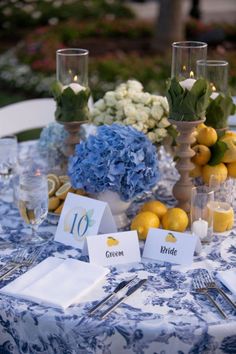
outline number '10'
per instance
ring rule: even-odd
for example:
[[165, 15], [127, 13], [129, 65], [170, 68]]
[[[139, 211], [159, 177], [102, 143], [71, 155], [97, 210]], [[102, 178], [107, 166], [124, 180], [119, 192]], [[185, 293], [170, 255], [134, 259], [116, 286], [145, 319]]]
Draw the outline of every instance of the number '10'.
[[[85, 234], [88, 228], [89, 221], [88, 218], [87, 214], [85, 214], [79, 219], [77, 227], [78, 236], [81, 237]], [[75, 225], [78, 215], [79, 214], [75, 213], [74, 218], [70, 232], [71, 233], [73, 234], [74, 229]], [[84, 227], [82, 223], [82, 222], [84, 221]]]

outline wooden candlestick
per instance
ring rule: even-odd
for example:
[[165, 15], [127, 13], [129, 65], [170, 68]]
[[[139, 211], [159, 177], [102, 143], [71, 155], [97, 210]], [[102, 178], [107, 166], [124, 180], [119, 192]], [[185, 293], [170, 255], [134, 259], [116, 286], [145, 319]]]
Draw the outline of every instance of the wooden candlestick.
[[194, 167], [194, 165], [191, 161], [191, 159], [195, 154], [194, 150], [191, 149], [191, 145], [195, 142], [195, 138], [192, 134], [194, 130], [199, 124], [204, 122], [204, 119], [196, 121], [177, 121], [169, 119], [170, 123], [176, 126], [179, 134], [176, 140], [177, 144], [176, 154], [178, 158], [178, 163], [177, 161], [176, 167], [180, 175], [179, 179], [176, 183], [173, 188], [173, 194], [178, 202], [177, 206], [183, 209], [188, 213], [190, 210], [191, 196], [191, 192], [193, 185], [191, 177], [189, 176], [190, 172]]

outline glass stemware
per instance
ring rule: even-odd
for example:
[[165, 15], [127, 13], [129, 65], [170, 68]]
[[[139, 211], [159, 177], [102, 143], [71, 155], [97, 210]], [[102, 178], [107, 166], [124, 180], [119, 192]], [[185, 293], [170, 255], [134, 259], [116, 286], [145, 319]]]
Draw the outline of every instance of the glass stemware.
[[17, 141], [16, 136], [13, 135], [0, 138], [0, 188], [1, 192], [6, 190], [9, 188], [12, 177], [13, 177], [16, 170], [17, 164]]
[[31, 227], [32, 231], [29, 241], [35, 242], [43, 241], [37, 233], [38, 228], [41, 223], [46, 219], [48, 210], [48, 191], [47, 180], [46, 176], [39, 173], [33, 174], [23, 174], [19, 176], [18, 195], [18, 206], [21, 216], [27, 224]]

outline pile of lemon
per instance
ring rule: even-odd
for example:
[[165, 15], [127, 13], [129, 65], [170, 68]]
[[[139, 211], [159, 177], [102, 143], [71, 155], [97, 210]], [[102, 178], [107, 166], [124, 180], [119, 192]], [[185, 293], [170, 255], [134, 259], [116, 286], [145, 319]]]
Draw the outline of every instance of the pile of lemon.
[[139, 239], [144, 240], [146, 239], [149, 229], [150, 228], [159, 228], [160, 226], [164, 229], [181, 232], [185, 231], [187, 227], [189, 222], [188, 217], [185, 211], [180, 208], [168, 208], [161, 202], [157, 200], [152, 200], [143, 204], [139, 213], [133, 218], [131, 225], [131, 230], [137, 230], [139, 237]]
[[60, 176], [58, 176], [55, 174], [49, 174], [47, 175], [48, 187], [48, 195], [49, 199], [48, 206], [48, 210], [57, 214], [60, 214], [62, 210], [66, 197], [69, 192], [74, 193], [81, 195], [86, 195], [86, 194], [83, 190], [79, 189], [75, 190], [76, 189], [73, 189], [68, 176], [64, 175]]
[[[236, 178], [236, 132], [228, 131], [221, 137], [219, 139], [216, 131], [213, 127], [207, 126], [203, 123], [199, 125], [194, 133], [195, 134], [196, 142], [192, 148], [195, 152], [195, 156], [193, 156], [192, 161], [195, 165], [194, 169], [190, 172], [191, 177], [201, 177], [205, 184], [209, 184], [210, 176], [213, 175], [217, 175], [220, 183], [225, 181], [227, 177], [231, 177]], [[215, 147], [217, 142], [221, 142], [225, 143], [225, 150], [222, 154], [219, 150], [218, 159], [216, 164], [209, 163], [212, 156], [212, 152]]]

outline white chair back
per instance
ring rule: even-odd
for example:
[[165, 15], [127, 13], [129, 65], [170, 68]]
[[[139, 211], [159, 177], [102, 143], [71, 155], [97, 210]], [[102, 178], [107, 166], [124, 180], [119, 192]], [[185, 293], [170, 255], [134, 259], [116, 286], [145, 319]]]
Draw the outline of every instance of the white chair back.
[[11, 104], [0, 108], [0, 137], [12, 134], [15, 134], [32, 129], [39, 128], [46, 126], [51, 122], [55, 120], [54, 114], [56, 109], [56, 105], [54, 99], [50, 98], [37, 98], [23, 101], [18, 103]]

